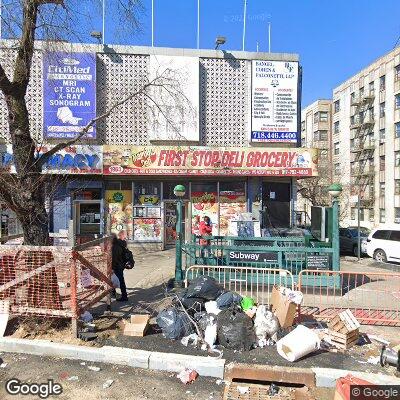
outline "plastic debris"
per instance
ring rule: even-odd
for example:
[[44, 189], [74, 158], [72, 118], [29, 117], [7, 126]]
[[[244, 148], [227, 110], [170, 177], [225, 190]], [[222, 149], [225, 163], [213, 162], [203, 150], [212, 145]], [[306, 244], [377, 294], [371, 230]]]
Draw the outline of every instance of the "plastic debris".
[[[266, 306], [260, 305], [257, 310], [254, 321], [255, 334], [259, 340], [259, 344], [263, 339], [268, 339], [272, 337], [279, 331], [280, 327], [279, 322], [276, 316], [271, 312], [267, 310]], [[267, 344], [265, 340], [265, 345]]]
[[171, 339], [177, 340], [189, 335], [194, 332], [194, 328], [191, 321], [186, 314], [182, 311], [178, 310], [174, 308], [169, 308], [160, 312], [157, 317], [157, 323], [162, 330], [164, 337]]
[[88, 323], [92, 322], [93, 321], [93, 317], [91, 313], [89, 311], [85, 311], [85, 312], [81, 314], [80, 318], [83, 322]]
[[194, 345], [192, 346], [197, 346], [197, 344], [200, 338], [199, 337], [196, 333], [192, 333], [194, 334], [191, 334], [182, 338], [181, 341], [182, 344], [187, 347], [190, 344]]
[[242, 299], [242, 295], [241, 297], [238, 293], [232, 292], [226, 292], [222, 294], [216, 299], [216, 300], [218, 308], [222, 310], [223, 309], [229, 308], [232, 304], [236, 304], [239, 305]]
[[217, 379], [216, 382], [217, 385], [220, 385], [225, 382], [221, 379]]
[[204, 304], [206, 312], [209, 314], [211, 314], [218, 315], [221, 311], [218, 307], [217, 302], [215, 301], [208, 301], [208, 302]]
[[268, 391], [268, 396], [274, 396], [278, 394], [280, 389], [276, 384], [272, 383], [271, 384]]
[[216, 323], [212, 323], [206, 327], [204, 334], [204, 339], [207, 344], [210, 348], [213, 348], [216, 342], [217, 338], [217, 325]]
[[78, 381], [79, 380], [78, 376], [72, 376], [68, 378], [67, 381]]
[[110, 379], [109, 379], [104, 383], [103, 384], [103, 389], [107, 389], [108, 388], [113, 384], [114, 380]]
[[296, 304], [299, 305], [301, 304], [303, 299], [303, 295], [302, 292], [298, 291], [294, 291], [288, 288], [281, 286], [279, 289], [279, 290], [282, 295], [287, 297], [288, 301]]
[[370, 356], [367, 361], [370, 364], [376, 365], [380, 364], [380, 357], [378, 356], [376, 357]]
[[185, 297], [190, 298], [201, 298], [207, 300], [216, 300], [223, 292], [223, 288], [217, 283], [215, 279], [208, 276], [201, 276], [191, 281], [188, 287]]
[[88, 366], [88, 369], [92, 371], [98, 372], [102, 369], [100, 367], [94, 366]]
[[190, 369], [183, 369], [177, 376], [177, 378], [181, 380], [182, 383], [187, 384], [194, 382], [197, 378], [198, 377], [198, 373], [194, 370]]
[[249, 297], [243, 297], [240, 303], [242, 310], [245, 311], [250, 309], [254, 307], [255, 305], [255, 303], [253, 299]]
[[86, 364], [86, 362], [81, 362], [80, 365], [85, 366]]
[[246, 314], [247, 315], [252, 319], [253, 319], [256, 313], [257, 309], [256, 305], [255, 307], [254, 305], [253, 307], [249, 309], [244, 311]]
[[390, 346], [390, 342], [386, 340], [375, 335], [369, 334], [367, 335], [370, 340], [374, 340], [378, 342], [388, 346], [389, 344]]
[[6, 368], [8, 364], [8, 363], [3, 362], [3, 363], [0, 364], [0, 368]]
[[237, 391], [241, 394], [243, 395], [249, 392], [249, 387], [245, 386], [247, 387], [243, 386], [237, 386]]

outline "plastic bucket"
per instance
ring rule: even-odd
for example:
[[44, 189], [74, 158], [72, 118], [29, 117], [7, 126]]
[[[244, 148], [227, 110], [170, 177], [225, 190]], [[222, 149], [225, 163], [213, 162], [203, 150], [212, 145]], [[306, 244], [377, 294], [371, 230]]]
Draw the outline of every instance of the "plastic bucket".
[[315, 332], [308, 328], [302, 325], [298, 325], [294, 330], [284, 337], [277, 342], [277, 351], [281, 356], [289, 361], [293, 362], [306, 355], [320, 348], [320, 340], [318, 336]]

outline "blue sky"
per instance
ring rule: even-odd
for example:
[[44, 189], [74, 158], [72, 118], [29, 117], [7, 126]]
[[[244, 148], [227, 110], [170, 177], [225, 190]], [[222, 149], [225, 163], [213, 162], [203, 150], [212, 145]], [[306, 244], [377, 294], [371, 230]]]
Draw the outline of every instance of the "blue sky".
[[[354, 74], [377, 58], [391, 50], [400, 36], [400, 0], [394, 0], [256, 0], [247, 0], [247, 28], [245, 50], [255, 51], [258, 40], [260, 51], [266, 51], [268, 47], [267, 25], [270, 21], [272, 25], [272, 52], [298, 52], [303, 68], [303, 106], [307, 105], [318, 98], [331, 98], [333, 88]], [[155, 0], [155, 46], [195, 48], [197, 27], [197, 0]], [[238, 50], [242, 48], [243, 0], [200, 0], [201, 7], [200, 48], [213, 48], [216, 35], [223, 35], [227, 37], [226, 50]], [[121, 43], [140, 45], [151, 45], [151, 0], [142, 0], [144, 8], [141, 18], [142, 33], [134, 35], [121, 35], [111, 9], [107, 14], [106, 42], [110, 44]], [[92, 18], [93, 27], [101, 30], [100, 8], [98, 18]], [[112, 7], [113, 0], [106, 0], [108, 8]]]

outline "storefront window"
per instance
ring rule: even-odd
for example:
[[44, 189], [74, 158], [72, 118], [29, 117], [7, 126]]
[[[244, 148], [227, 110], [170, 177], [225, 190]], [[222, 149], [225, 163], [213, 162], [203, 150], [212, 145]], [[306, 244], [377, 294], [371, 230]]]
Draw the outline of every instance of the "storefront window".
[[220, 185], [219, 201], [220, 213], [220, 235], [227, 236], [237, 236], [237, 226], [233, 221], [243, 220], [241, 215], [246, 212], [246, 201], [245, 182], [221, 182]]
[[134, 206], [153, 205], [160, 205], [161, 184], [158, 182], [142, 182], [136, 183], [135, 181], [134, 188], [135, 193], [134, 200]]
[[189, 182], [184, 181], [182, 180], [178, 180], [180, 181], [164, 182], [163, 185], [163, 199], [166, 200], [176, 200], [177, 198], [174, 194], [174, 189], [176, 185], [181, 184], [185, 186], [186, 190], [185, 195], [182, 199], [189, 199]]
[[200, 222], [204, 216], [208, 216], [210, 218], [212, 225], [212, 235], [219, 235], [218, 206], [217, 182], [212, 183], [192, 183], [191, 188], [192, 216], [192, 233], [199, 235], [200, 234], [199, 229]]

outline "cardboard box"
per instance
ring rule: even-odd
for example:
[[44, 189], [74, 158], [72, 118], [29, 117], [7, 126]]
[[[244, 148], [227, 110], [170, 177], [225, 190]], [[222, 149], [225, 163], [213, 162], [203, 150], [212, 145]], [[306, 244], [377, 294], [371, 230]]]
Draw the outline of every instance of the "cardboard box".
[[281, 328], [287, 328], [293, 325], [294, 319], [296, 315], [297, 311], [297, 305], [294, 303], [289, 301], [286, 296], [282, 295], [278, 287], [274, 286], [272, 292], [271, 296], [271, 300], [272, 312], [274, 312], [279, 321]]
[[150, 316], [149, 315], [145, 315], [133, 314], [135, 315], [131, 315], [130, 322], [126, 322], [124, 326], [124, 335], [129, 336], [143, 337], [146, 333], [147, 329], [148, 329]]

